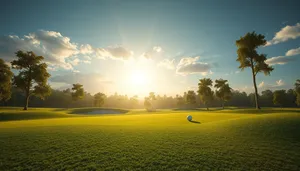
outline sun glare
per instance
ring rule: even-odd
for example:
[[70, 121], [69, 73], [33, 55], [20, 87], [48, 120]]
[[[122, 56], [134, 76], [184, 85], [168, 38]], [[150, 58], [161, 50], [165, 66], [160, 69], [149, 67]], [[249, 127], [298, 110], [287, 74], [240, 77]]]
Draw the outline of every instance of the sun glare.
[[141, 86], [146, 84], [147, 82], [146, 74], [144, 72], [140, 71], [134, 71], [133, 73], [132, 71], [130, 78], [131, 76], [130, 80], [132, 85]]

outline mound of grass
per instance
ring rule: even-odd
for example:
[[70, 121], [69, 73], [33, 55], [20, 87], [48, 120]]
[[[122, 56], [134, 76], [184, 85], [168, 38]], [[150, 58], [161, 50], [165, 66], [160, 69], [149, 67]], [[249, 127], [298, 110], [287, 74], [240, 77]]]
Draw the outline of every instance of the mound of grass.
[[74, 117], [80, 117], [84, 116], [86, 117], [89, 115], [84, 115], [85, 113], [90, 112], [96, 110], [108, 110], [115, 111], [121, 114], [127, 113], [129, 111], [127, 110], [122, 109], [106, 108], [72, 108], [68, 109], [64, 108], [30, 108], [26, 111], [22, 110], [23, 108], [14, 107], [9, 107], [3, 108], [4, 107], [0, 108], [0, 122], [3, 121], [23, 120], [42, 119], [46, 119]]
[[300, 152], [300, 115], [295, 112], [286, 112], [267, 115], [246, 114], [238, 113], [202, 112], [192, 111], [193, 120], [200, 122], [199, 124], [186, 121], [186, 113], [192, 113], [188, 111], [172, 112], [159, 110], [160, 114], [138, 114], [137, 110], [131, 115], [107, 115], [99, 117], [84, 117], [51, 119], [45, 120], [18, 121], [4, 122], [0, 124], [0, 144], [1, 150], [0, 161], [0, 170], [122, 170], [240, 170], [299, 170]]
[[22, 110], [22, 108], [0, 108], [0, 122], [3, 121], [22, 120], [41, 119], [58, 118], [73, 117], [64, 112], [66, 111], [65, 110], [59, 111], [57, 109], [45, 108], [30, 108], [30, 109], [26, 111]]
[[128, 110], [115, 108], [104, 108], [94, 107], [92, 108], [77, 108], [69, 110], [69, 113], [74, 114], [84, 114], [95, 111], [102, 111], [100, 110], [107, 111], [114, 111], [119, 113], [122, 114], [129, 112]]

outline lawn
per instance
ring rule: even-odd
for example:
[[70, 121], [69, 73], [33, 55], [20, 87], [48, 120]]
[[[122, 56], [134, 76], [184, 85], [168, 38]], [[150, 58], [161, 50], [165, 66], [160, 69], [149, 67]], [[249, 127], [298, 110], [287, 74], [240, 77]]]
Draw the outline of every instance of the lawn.
[[[1, 108], [0, 113], [0, 170], [127, 170], [300, 170], [300, 109], [265, 109], [258, 112], [251, 109], [238, 109], [216, 110], [206, 111], [201, 109], [188, 111], [176, 110], [163, 110], [149, 113], [142, 110], [124, 111], [124, 114], [110, 115], [90, 116], [75, 114], [78, 110], [91, 110], [95, 108], [75, 109], [31, 109], [25, 112], [17, 108]], [[192, 114], [194, 122], [188, 122], [186, 118], [187, 114]]]

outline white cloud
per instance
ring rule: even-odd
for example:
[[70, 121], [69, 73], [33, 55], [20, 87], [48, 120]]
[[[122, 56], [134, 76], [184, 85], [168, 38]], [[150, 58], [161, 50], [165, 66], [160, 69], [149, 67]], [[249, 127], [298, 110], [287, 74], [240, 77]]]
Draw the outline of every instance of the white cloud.
[[175, 67], [175, 59], [169, 60], [171, 59], [165, 59], [163, 60], [157, 64], [157, 66], [166, 68], [167, 69], [173, 70]]
[[81, 73], [74, 71], [76, 72], [66, 74], [64, 75], [59, 75], [51, 77], [49, 81], [52, 83], [57, 84], [62, 84], [71, 86], [71, 85], [75, 83], [79, 83], [83, 85], [84, 89], [91, 93], [95, 93], [101, 91], [105, 85], [109, 86], [114, 83], [114, 82], [108, 79], [102, 75], [97, 73]]
[[93, 49], [91, 45], [87, 44], [85, 45], [81, 45], [80, 48], [80, 53], [85, 54], [89, 54], [93, 53], [94, 50]]
[[152, 59], [154, 55], [158, 54], [162, 52], [163, 52], [162, 47], [158, 46], [154, 46], [154, 47], [146, 52], [145, 52], [140, 56], [147, 59]]
[[284, 81], [281, 79], [277, 81], [275, 81], [275, 84], [266, 84], [263, 80], [258, 86], [258, 88], [267, 89], [271, 89], [283, 86], [284, 85], [285, 85]]
[[80, 60], [77, 58], [75, 59], [70, 61], [70, 62], [73, 66], [77, 66], [79, 64]]
[[274, 38], [271, 40], [267, 42], [266, 46], [273, 45], [271, 44], [276, 44], [287, 41], [291, 39], [295, 39], [299, 37], [300, 37], [300, 23], [297, 23], [297, 24], [293, 26], [289, 26], [289, 25], [283, 28], [278, 32], [276, 33]]
[[280, 56], [276, 57], [273, 57], [266, 60], [266, 63], [270, 65], [283, 65], [289, 62], [294, 60], [293, 58], [284, 56]]
[[133, 51], [131, 51], [125, 48], [120, 46], [115, 46], [117, 47], [110, 47], [106, 48], [106, 51], [110, 53], [110, 57], [114, 59], [121, 59], [126, 60], [130, 59], [133, 55], [134, 54]]
[[83, 63], [87, 64], [91, 64], [91, 61], [87, 60], [82, 60]]
[[285, 84], [281, 79], [277, 81], [276, 82], [276, 86], [283, 86]]
[[153, 46], [153, 50], [157, 52], [161, 52], [162, 50], [163, 49], [159, 46], [155, 46], [154, 48]]
[[286, 56], [292, 56], [299, 55], [300, 53], [300, 46], [299, 48], [293, 49], [290, 50], [286, 52]]
[[48, 64], [54, 64], [59, 66], [65, 69], [73, 69], [66, 63], [65, 59], [73, 55], [78, 53], [77, 46], [75, 43], [70, 42], [70, 38], [62, 36], [59, 32], [41, 30], [36, 32], [25, 35], [23, 37], [19, 37], [15, 35], [3, 36], [0, 37], [0, 57], [8, 61], [12, 61], [15, 57], [15, 52], [19, 50], [28, 51], [32, 51], [39, 55], [44, 56], [45, 60]]
[[109, 58], [113, 59], [122, 60], [128, 60], [133, 57], [133, 51], [131, 51], [125, 48], [120, 46], [115, 46], [117, 47], [100, 48], [94, 48], [94, 52], [96, 56], [97, 57], [101, 59]]
[[[103, 59], [108, 58], [120, 60], [128, 60], [133, 56], [133, 52], [121, 46], [117, 46], [104, 48], [95, 48], [88, 44], [78, 46], [75, 42], [71, 42], [70, 38], [63, 36], [60, 32], [40, 30], [39, 31], [31, 33], [22, 37], [16, 35], [0, 36], [0, 58], [3, 58], [5, 61], [10, 62], [15, 59], [15, 52], [19, 50], [26, 51], [32, 51], [39, 55], [43, 56], [45, 58], [45, 62], [53, 69], [59, 67], [68, 70], [73, 70], [73, 66], [77, 65], [81, 62], [87, 64], [91, 63], [92, 57], [97, 57]], [[80, 59], [69, 59], [75, 56], [75, 57]]]
[[211, 72], [210, 72], [211, 66], [209, 64], [200, 62], [196, 62], [198, 61], [200, 57], [199, 56], [197, 57], [186, 57], [182, 58], [177, 66], [176, 73], [182, 75], [194, 74], [198, 74], [207, 75], [209, 73], [213, 73]]
[[263, 80], [258, 86], [258, 88], [261, 88], [265, 86], [265, 84]]

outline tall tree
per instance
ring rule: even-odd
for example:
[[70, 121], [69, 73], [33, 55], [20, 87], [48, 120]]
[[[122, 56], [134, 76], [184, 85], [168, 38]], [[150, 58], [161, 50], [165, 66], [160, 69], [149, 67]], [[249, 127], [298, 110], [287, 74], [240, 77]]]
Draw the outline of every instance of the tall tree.
[[296, 97], [297, 95], [296, 99], [296, 103], [299, 107], [300, 105], [300, 79], [298, 79], [295, 84], [295, 87]]
[[30, 96], [33, 95], [43, 99], [51, 94], [51, 89], [47, 81], [50, 76], [50, 75], [47, 71], [47, 64], [41, 62], [45, 59], [44, 58], [43, 56], [37, 56], [34, 52], [30, 51], [28, 52], [18, 51], [17, 50], [16, 55], [18, 59], [11, 62], [12, 68], [15, 69], [19, 70], [19, 74], [13, 77], [13, 84], [18, 88], [22, 90], [25, 93], [24, 110], [28, 110], [28, 104]]
[[215, 85], [213, 86], [217, 89], [216, 91], [216, 95], [222, 102], [222, 107], [224, 110], [224, 103], [228, 101], [228, 99], [229, 101], [232, 95], [232, 91], [230, 90], [232, 90], [227, 82], [228, 82], [227, 80], [219, 79], [220, 80], [215, 80]]
[[212, 90], [211, 91], [212, 81], [210, 78], [202, 78], [204, 79], [200, 79], [198, 85], [198, 92], [200, 99], [201, 102], [206, 105], [207, 110], [209, 110], [208, 106], [209, 102], [211, 102], [213, 98], [213, 94], [214, 94]]
[[11, 88], [12, 82], [11, 82], [13, 74], [10, 69], [10, 67], [6, 64], [5, 63], [1, 58], [0, 60], [0, 101], [4, 100], [5, 101], [9, 99], [10, 99], [11, 95]]
[[280, 105], [278, 106], [283, 107], [286, 103], [286, 91], [284, 90], [276, 90], [275, 92], [274, 90], [273, 97], [273, 103], [276, 105]]
[[196, 103], [196, 95], [194, 91], [190, 90], [187, 92], [186, 98], [186, 102], [190, 105], [192, 105]]
[[75, 101], [76, 101], [83, 98], [84, 96], [84, 92], [83, 85], [76, 83], [78, 84], [73, 84], [71, 95], [72, 95], [72, 100]]
[[256, 75], [260, 72], [264, 72], [265, 75], [270, 75], [270, 72], [273, 71], [273, 68], [267, 64], [265, 62], [267, 58], [266, 59], [266, 54], [258, 54], [256, 50], [259, 46], [264, 46], [266, 43], [265, 36], [260, 34], [256, 34], [255, 32], [250, 32], [252, 33], [248, 33], [243, 37], [236, 41], [236, 45], [238, 49], [237, 52], [238, 56], [237, 59], [240, 63], [239, 69], [243, 70], [248, 67], [250, 67], [252, 72], [252, 78], [255, 91], [255, 99], [256, 109], [260, 109], [258, 98], [258, 92], [256, 82]]
[[105, 94], [98, 92], [100, 93], [95, 94], [94, 97], [94, 106], [99, 107], [101, 107], [104, 103], [104, 99], [105, 101], [106, 95]]

